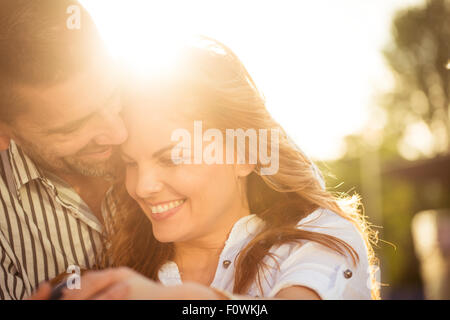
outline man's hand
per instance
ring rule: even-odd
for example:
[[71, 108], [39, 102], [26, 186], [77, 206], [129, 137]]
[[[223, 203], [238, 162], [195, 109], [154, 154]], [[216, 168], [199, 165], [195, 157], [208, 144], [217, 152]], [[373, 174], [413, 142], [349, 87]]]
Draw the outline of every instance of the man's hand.
[[51, 286], [49, 282], [45, 282], [39, 286], [36, 292], [27, 299], [28, 300], [48, 300], [50, 297], [52, 287]]

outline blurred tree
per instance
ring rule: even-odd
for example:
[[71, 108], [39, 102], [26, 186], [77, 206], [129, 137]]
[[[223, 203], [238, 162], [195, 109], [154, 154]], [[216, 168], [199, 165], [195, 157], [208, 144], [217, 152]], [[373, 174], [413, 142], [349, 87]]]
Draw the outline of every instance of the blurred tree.
[[[387, 174], [381, 175], [386, 168], [402, 166], [405, 157], [410, 160], [435, 157], [442, 154], [448, 154], [450, 147], [450, 15], [450, 0], [427, 0], [424, 5], [400, 10], [393, 19], [391, 28], [392, 39], [383, 52], [387, 62], [393, 73], [395, 82], [392, 90], [379, 97], [377, 104], [384, 110], [385, 124], [382, 130], [373, 130], [368, 127], [362, 134], [348, 136], [345, 141], [348, 150], [342, 159], [322, 164], [330, 191], [357, 193], [362, 195], [365, 211], [371, 221], [384, 227], [380, 230], [382, 239], [395, 245], [395, 247], [381, 243], [376, 251], [381, 260], [382, 282], [390, 285], [382, 290], [382, 298], [394, 298], [413, 299], [422, 297], [419, 263], [414, 253], [411, 231], [411, 222], [415, 213], [426, 208], [448, 207], [449, 202], [448, 197], [449, 189], [448, 184], [439, 180], [421, 181], [416, 183]], [[441, 196], [431, 201], [425, 201], [423, 196], [439, 188]], [[439, 184], [437, 188], [429, 188], [433, 184]], [[334, 176], [327, 175], [330, 170]], [[379, 121], [373, 116], [373, 122]]]
[[[380, 104], [386, 112], [387, 119], [379, 151], [381, 157], [385, 159], [384, 168], [388, 159], [404, 157], [409, 159], [430, 158], [449, 153], [450, 147], [450, 73], [449, 69], [450, 55], [450, 0], [429, 0], [422, 6], [409, 8], [399, 11], [392, 22], [392, 41], [386, 48], [383, 53], [394, 75], [395, 83], [393, 90], [382, 97]], [[418, 269], [409, 267], [418, 263], [412, 251], [410, 223], [413, 215], [426, 206], [436, 208], [448, 206], [447, 196], [432, 203], [423, 199], [423, 195], [429, 193], [429, 185], [437, 181], [423, 180], [419, 184], [411, 185], [411, 181], [400, 181], [388, 175], [383, 178], [383, 223], [386, 239], [396, 244], [399, 249], [395, 254], [390, 250], [384, 250], [384, 256], [390, 263], [387, 271], [394, 288], [401, 292], [400, 287], [412, 287], [414, 283], [418, 283], [417, 275]], [[441, 181], [440, 185], [446, 184]]]
[[[429, 157], [448, 152], [450, 148], [450, 86], [448, 65], [450, 61], [450, 0], [430, 0], [422, 7], [414, 7], [399, 11], [395, 17], [392, 26], [392, 32], [393, 40], [384, 51], [384, 55], [395, 77], [395, 88], [389, 94], [385, 95], [381, 103], [387, 112], [387, 125], [384, 131], [383, 147], [387, 152], [400, 153], [404, 156], [412, 158], [417, 158], [424, 155]], [[427, 139], [427, 129], [433, 139]]]

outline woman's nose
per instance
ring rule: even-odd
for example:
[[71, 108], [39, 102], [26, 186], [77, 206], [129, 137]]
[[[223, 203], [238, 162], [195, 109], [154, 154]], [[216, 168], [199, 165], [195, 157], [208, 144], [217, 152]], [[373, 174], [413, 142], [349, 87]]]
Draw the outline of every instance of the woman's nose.
[[158, 193], [162, 191], [163, 187], [164, 184], [156, 178], [156, 176], [152, 173], [148, 172], [144, 172], [139, 175], [136, 186], [135, 191], [136, 195], [140, 198], [145, 199], [153, 196]]

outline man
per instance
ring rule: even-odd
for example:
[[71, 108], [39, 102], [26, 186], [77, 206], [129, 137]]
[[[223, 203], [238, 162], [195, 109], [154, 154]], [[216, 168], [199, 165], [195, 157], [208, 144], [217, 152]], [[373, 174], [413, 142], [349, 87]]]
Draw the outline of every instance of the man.
[[[120, 97], [118, 77], [110, 65], [94, 24], [85, 10], [74, 0], [1, 0], [0, 5], [0, 299], [22, 299], [31, 295], [39, 284], [64, 272], [71, 266], [88, 269], [93, 267], [102, 249], [103, 220], [102, 205], [111, 183], [111, 177], [116, 147], [127, 139], [127, 133], [120, 117]], [[72, 19], [70, 7], [81, 11], [77, 23], [68, 23], [68, 19]]]

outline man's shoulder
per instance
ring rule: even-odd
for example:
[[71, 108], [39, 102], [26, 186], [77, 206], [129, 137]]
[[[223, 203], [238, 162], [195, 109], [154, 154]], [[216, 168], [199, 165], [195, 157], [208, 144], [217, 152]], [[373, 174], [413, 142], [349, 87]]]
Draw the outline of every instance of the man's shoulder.
[[8, 175], [8, 171], [12, 171], [13, 169], [13, 162], [12, 164], [13, 158], [13, 154], [12, 150], [15, 145], [15, 143], [12, 139], [8, 148], [4, 150], [0, 150], [0, 179], [2, 182], [6, 184], [7, 182], [6, 180]]
[[[6, 172], [5, 163], [3, 162], [7, 161], [9, 165], [9, 149], [5, 149], [7, 150], [1, 150], [0, 153], [0, 187], [6, 186]], [[0, 195], [1, 197], [1, 193]]]
[[2, 217], [4, 217], [6, 213], [11, 211], [13, 207], [12, 208], [11, 198], [15, 196], [11, 194], [16, 190], [11, 190], [11, 183], [8, 183], [8, 175], [13, 174], [6, 171], [11, 167], [10, 160], [8, 153], [8, 150], [0, 151], [0, 216], [1, 214], [0, 220], [0, 224], [2, 224]]
[[14, 167], [14, 163], [12, 163], [11, 152], [10, 148], [5, 150], [0, 151], [0, 214], [7, 209], [9, 213], [14, 207], [14, 199], [20, 196], [16, 193], [18, 192], [16, 187], [17, 183], [15, 177]]

